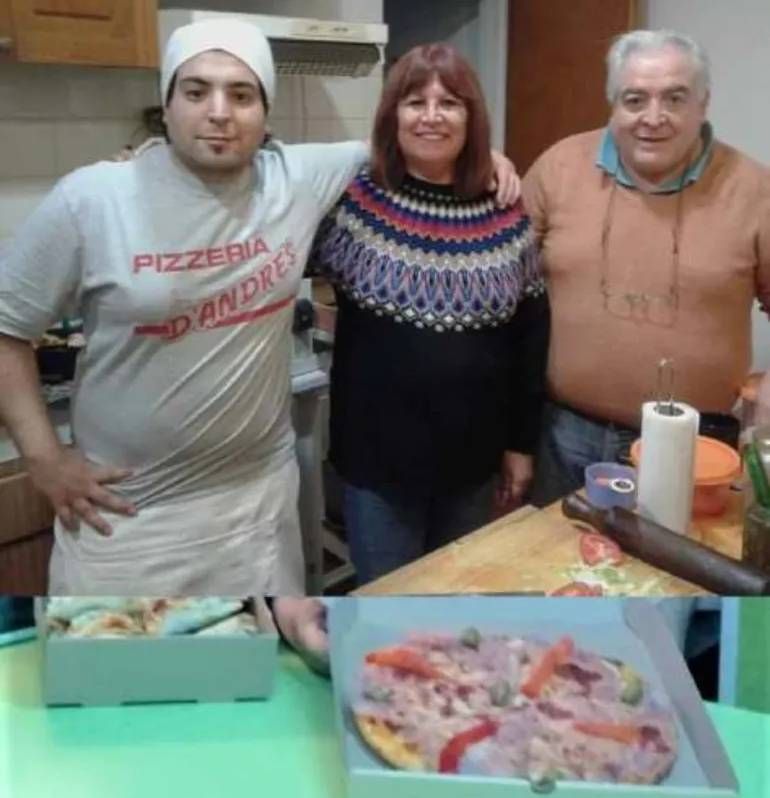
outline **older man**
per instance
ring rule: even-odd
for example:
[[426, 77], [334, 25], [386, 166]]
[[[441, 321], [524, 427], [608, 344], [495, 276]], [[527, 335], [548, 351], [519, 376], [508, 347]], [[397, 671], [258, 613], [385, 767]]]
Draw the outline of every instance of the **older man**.
[[691, 38], [671, 31], [635, 31], [619, 37], [608, 53], [607, 95], [612, 108], [608, 128], [572, 136], [557, 143], [539, 158], [524, 179], [524, 198], [539, 237], [552, 308], [552, 332], [548, 370], [549, 397], [532, 501], [543, 505], [583, 485], [583, 468], [594, 461], [618, 459], [639, 432], [641, 404], [656, 394], [656, 367], [662, 357], [674, 359], [676, 397], [703, 411], [730, 411], [751, 362], [751, 305], [757, 296], [765, 309], [770, 299], [770, 171], [714, 137], [707, 119], [710, 85], [707, 56]]

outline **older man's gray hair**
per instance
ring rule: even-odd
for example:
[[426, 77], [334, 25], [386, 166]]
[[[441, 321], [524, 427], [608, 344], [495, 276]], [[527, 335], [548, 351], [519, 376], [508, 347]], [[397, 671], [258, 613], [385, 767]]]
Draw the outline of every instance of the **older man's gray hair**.
[[690, 58], [695, 71], [695, 83], [700, 99], [704, 99], [710, 90], [711, 83], [709, 59], [704, 49], [692, 37], [670, 30], [634, 30], [617, 37], [608, 52], [606, 60], [607, 70], [606, 95], [611, 105], [619, 98], [621, 75], [630, 57], [640, 52], [656, 52], [672, 48], [678, 50]]

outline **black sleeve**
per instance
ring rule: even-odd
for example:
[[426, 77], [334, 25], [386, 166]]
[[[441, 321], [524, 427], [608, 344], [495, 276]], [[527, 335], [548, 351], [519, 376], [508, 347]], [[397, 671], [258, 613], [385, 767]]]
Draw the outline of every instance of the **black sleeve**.
[[545, 289], [520, 301], [514, 320], [514, 331], [513, 335], [514, 355], [511, 371], [510, 395], [512, 412], [507, 445], [507, 450], [528, 454], [534, 453], [539, 437], [546, 385], [545, 379], [550, 333], [550, 306]]

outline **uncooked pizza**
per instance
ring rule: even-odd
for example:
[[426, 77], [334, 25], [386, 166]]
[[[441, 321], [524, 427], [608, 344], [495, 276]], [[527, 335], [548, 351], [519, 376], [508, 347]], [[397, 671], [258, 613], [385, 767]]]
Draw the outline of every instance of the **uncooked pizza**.
[[623, 662], [579, 649], [569, 636], [550, 642], [528, 638], [481, 634], [471, 627], [459, 635], [412, 634], [401, 644], [368, 652], [363, 663], [359, 695], [352, 708], [356, 725], [364, 741], [387, 763], [400, 769], [528, 778], [536, 789], [548, 790], [558, 779], [651, 784], [664, 780], [676, 761], [678, 742], [673, 712], [657, 704], [642, 676]]

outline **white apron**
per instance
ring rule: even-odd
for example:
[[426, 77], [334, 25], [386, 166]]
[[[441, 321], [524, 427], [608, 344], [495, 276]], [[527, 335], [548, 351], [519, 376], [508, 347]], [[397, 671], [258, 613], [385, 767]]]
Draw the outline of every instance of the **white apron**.
[[297, 504], [299, 476], [296, 460], [292, 459], [276, 471], [246, 484], [203, 497], [192, 497], [142, 509], [132, 518], [105, 511], [101, 514], [113, 527], [113, 535], [104, 538], [82, 522], [78, 533], [70, 533], [56, 518], [54, 543], [49, 570], [49, 595], [131, 595], [140, 596], [304, 594], [304, 562]]

